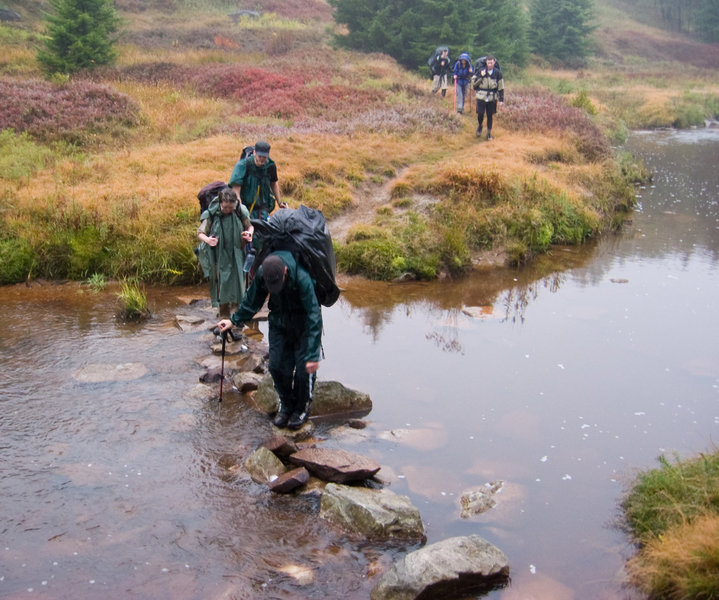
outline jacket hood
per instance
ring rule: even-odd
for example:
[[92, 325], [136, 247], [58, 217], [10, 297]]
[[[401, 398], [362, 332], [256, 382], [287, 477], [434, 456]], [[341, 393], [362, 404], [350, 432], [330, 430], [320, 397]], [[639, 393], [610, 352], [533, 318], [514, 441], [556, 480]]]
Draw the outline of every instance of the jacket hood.
[[459, 60], [465, 60], [469, 62], [471, 62], [471, 60], [469, 54], [465, 52], [464, 52], [459, 55]]

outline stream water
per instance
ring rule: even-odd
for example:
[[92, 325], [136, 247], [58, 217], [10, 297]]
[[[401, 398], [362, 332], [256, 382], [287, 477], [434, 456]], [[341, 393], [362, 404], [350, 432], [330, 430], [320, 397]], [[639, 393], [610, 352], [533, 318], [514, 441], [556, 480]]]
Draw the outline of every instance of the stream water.
[[[659, 454], [686, 456], [711, 449], [719, 434], [718, 269], [719, 243], [719, 129], [697, 131], [636, 133], [627, 145], [656, 172], [653, 184], [638, 192], [639, 207], [623, 233], [580, 248], [560, 248], [521, 270], [498, 269], [455, 282], [391, 284], [352, 281], [335, 307], [325, 310], [324, 360], [318, 375], [369, 393], [374, 403], [365, 430], [336, 434], [320, 425], [318, 436], [379, 461], [393, 491], [409, 496], [422, 515], [429, 544], [456, 535], [479, 534], [501, 548], [510, 558], [512, 585], [484, 596], [493, 600], [633, 598], [622, 585], [622, 566], [634, 548], [614, 525], [622, 492], [637, 470], [654, 467]], [[142, 326], [121, 324], [114, 319], [114, 289], [97, 294], [75, 284], [33, 284], [0, 289], [0, 598], [141, 598], [145, 599], [316, 598], [367, 599], [378, 574], [415, 545], [375, 544], [349, 539], [317, 518], [317, 497], [273, 495], [229, 467], [269, 436], [269, 425], [237, 394], [227, 393], [221, 406], [194, 392], [211, 337], [205, 332], [181, 333], [173, 317], [187, 310], [186, 299], [206, 296], [204, 288], [147, 290], [154, 318]], [[495, 509], [463, 520], [459, 504], [461, 493], [498, 479], [505, 482]], [[111, 381], [86, 376], [99, 366], [99, 373], [115, 373]]]

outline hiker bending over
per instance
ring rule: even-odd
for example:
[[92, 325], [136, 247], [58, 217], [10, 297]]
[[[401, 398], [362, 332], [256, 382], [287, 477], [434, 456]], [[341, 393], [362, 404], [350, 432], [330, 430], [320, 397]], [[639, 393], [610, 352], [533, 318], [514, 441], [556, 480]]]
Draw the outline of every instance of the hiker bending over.
[[201, 242], [198, 252], [198, 258], [205, 275], [210, 281], [210, 295], [213, 306], [219, 306], [220, 317], [229, 317], [231, 310], [231, 305], [238, 306], [245, 294], [245, 277], [243, 270], [245, 253], [243, 248], [251, 245], [254, 229], [251, 223], [247, 209], [241, 205], [240, 216], [236, 210], [238, 203], [237, 195], [229, 188], [224, 188], [201, 215], [201, 223], [198, 229], [198, 237]]
[[460, 54], [453, 68], [453, 75], [455, 84], [456, 96], [456, 109], [458, 113], [462, 114], [464, 109], [465, 101], [469, 91], [469, 86], [474, 72], [469, 54], [465, 52]]
[[243, 300], [237, 311], [228, 319], [221, 320], [218, 325], [222, 333], [233, 326], [240, 326], [251, 319], [262, 307], [269, 292], [269, 368], [279, 399], [279, 408], [273, 420], [274, 426], [298, 429], [306, 422], [309, 415], [313, 389], [320, 358], [322, 326], [321, 309], [315, 293], [314, 284], [307, 270], [298, 263], [289, 251], [274, 251], [264, 259]]
[[276, 203], [282, 208], [286, 208], [287, 204], [281, 201], [278, 182], [277, 167], [273, 160], [269, 158], [270, 144], [265, 141], [259, 141], [255, 144], [253, 153], [237, 162], [234, 167], [228, 184], [239, 196], [243, 205], [248, 209], [251, 218], [267, 220], [274, 209]]
[[448, 76], [450, 69], [450, 65], [449, 48], [438, 48], [439, 52], [435, 54], [431, 60], [431, 71], [433, 78], [432, 93], [436, 93], [441, 87], [441, 93], [442, 97], [446, 96], [448, 84]]
[[479, 65], [477, 71], [472, 79], [473, 87], [476, 92], [476, 108], [478, 123], [476, 134], [477, 138], [481, 136], [485, 111], [487, 118], [487, 140], [493, 139], [491, 134], [493, 122], [493, 116], [497, 111], [498, 103], [503, 105], [504, 97], [504, 83], [503, 76], [494, 56], [488, 55], [485, 60], [487, 64]]

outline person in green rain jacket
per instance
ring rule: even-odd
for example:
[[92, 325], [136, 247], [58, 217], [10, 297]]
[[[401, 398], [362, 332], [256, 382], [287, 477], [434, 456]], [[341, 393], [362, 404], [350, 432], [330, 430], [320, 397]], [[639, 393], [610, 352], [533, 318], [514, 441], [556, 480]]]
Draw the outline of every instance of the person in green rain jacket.
[[251, 245], [254, 229], [251, 223], [247, 209], [242, 205], [239, 217], [236, 210], [238, 203], [237, 195], [229, 188], [224, 188], [201, 216], [201, 224], [197, 231], [201, 243], [198, 250], [198, 259], [205, 275], [210, 280], [210, 295], [213, 306], [219, 306], [220, 317], [229, 316], [232, 306], [240, 305], [245, 293], [245, 276], [243, 270], [245, 253], [242, 246]]
[[234, 167], [228, 184], [238, 195], [243, 205], [248, 208], [251, 218], [266, 220], [273, 211], [276, 203], [282, 208], [288, 206], [280, 198], [280, 194], [276, 164], [269, 156], [270, 144], [265, 141], [259, 141], [255, 144], [253, 153], [237, 162]]
[[268, 308], [269, 338], [269, 370], [279, 397], [279, 407], [273, 421], [275, 426], [299, 430], [309, 417], [313, 389], [321, 353], [322, 317], [312, 278], [306, 269], [299, 265], [290, 251], [276, 251], [269, 254], [262, 262], [238, 310], [228, 319], [221, 320], [217, 325], [223, 333], [252, 319], [262, 307], [269, 292]]

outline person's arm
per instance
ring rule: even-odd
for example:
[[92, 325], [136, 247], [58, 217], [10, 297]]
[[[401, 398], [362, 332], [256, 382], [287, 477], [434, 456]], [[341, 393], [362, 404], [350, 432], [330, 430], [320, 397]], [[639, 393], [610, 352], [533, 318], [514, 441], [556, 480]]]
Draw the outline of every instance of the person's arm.
[[278, 180], [270, 183], [271, 189], [275, 197], [277, 203], [280, 208], [287, 208], [288, 206], [286, 202], [280, 200], [280, 196]]
[[264, 304], [268, 292], [263, 279], [260, 267], [257, 273], [237, 310], [227, 319], [220, 320], [217, 325], [222, 333], [234, 326], [241, 326], [247, 321], [251, 320]]
[[241, 202], [241, 192], [242, 186], [246, 173], [246, 163], [244, 159], [237, 162], [234, 167], [228, 184], [230, 188], [234, 190]]
[[216, 246], [219, 240], [215, 237], [209, 236], [210, 224], [210, 219], [205, 219], [198, 228], [198, 232], [197, 234], [200, 241], [204, 242], [210, 246]]
[[302, 267], [298, 267], [297, 274], [297, 285], [300, 295], [300, 299], [304, 309], [306, 317], [305, 333], [307, 337], [307, 352], [305, 358], [307, 372], [312, 373], [316, 372], [319, 366], [322, 328], [322, 320], [321, 309], [315, 292], [314, 285], [310, 276]]

